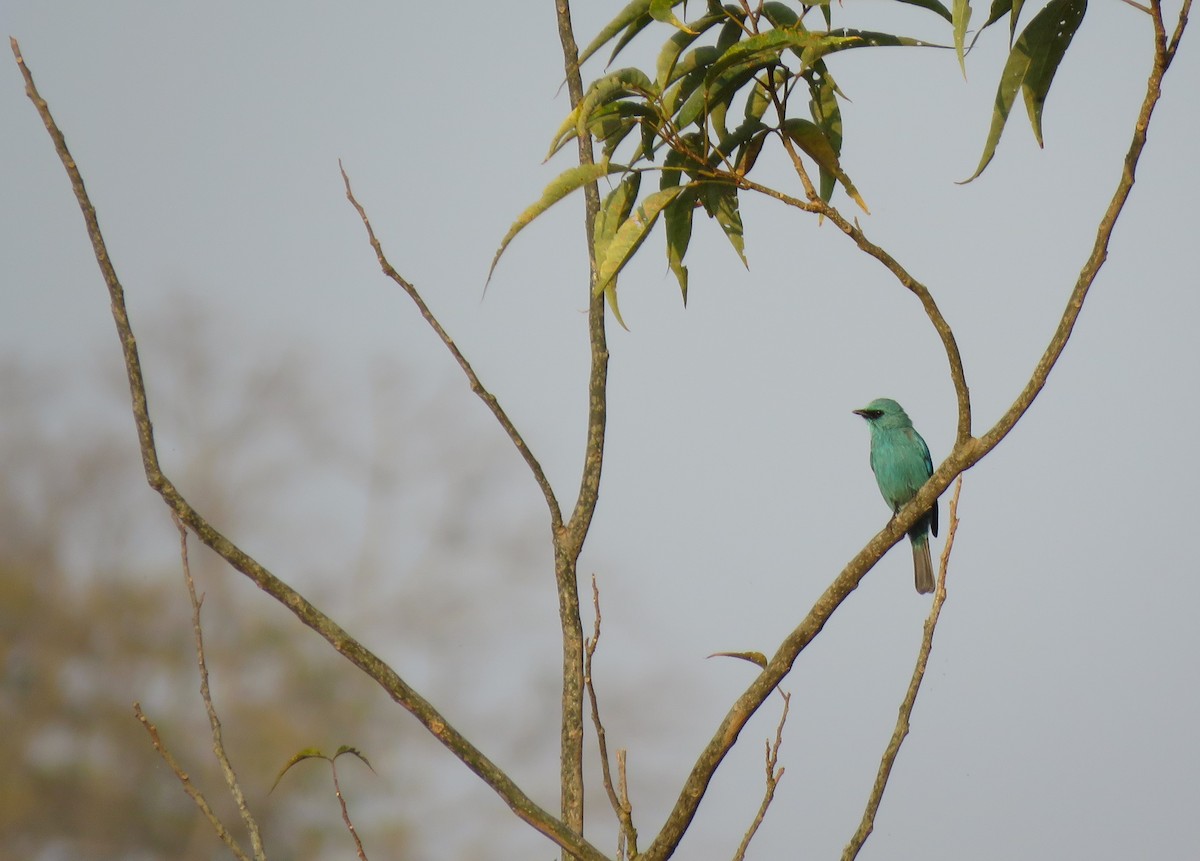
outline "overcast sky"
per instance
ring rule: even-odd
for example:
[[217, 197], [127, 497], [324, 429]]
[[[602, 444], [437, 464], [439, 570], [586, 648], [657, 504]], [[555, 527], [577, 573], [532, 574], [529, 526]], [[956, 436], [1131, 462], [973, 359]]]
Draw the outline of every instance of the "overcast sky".
[[[361, 407], [378, 357], [395, 357], [460, 397], [487, 445], [501, 438], [409, 301], [381, 275], [336, 171], [341, 157], [394, 265], [415, 283], [538, 454], [567, 508], [577, 485], [586, 406], [586, 275], [580, 198], [562, 204], [515, 240], [481, 299], [488, 263], [510, 222], [572, 158], [540, 163], [567, 108], [552, 2], [450, 4], [436, 16], [416, 4], [48, 3], [7, 0], [0, 20], [21, 48], [80, 165], [128, 296], [133, 325], [185, 299], [230, 322], [210, 345], [213, 359], [298, 344]], [[1165, 88], [1130, 202], [1071, 342], [1041, 397], [1015, 432], [965, 478], [948, 598], [911, 731], [863, 858], [951, 859], [1184, 857], [1197, 851], [1200, 563], [1195, 555], [1200, 294], [1195, 273], [1199, 34], [1190, 32]], [[610, 436], [600, 507], [581, 570], [599, 575], [608, 627], [596, 681], [612, 698], [609, 744], [629, 746], [637, 824], [648, 845], [700, 747], [752, 675], [752, 667], [703, 659], [714, 650], [774, 650], [839, 570], [888, 518], [867, 464], [868, 431], [850, 411], [881, 395], [901, 401], [940, 462], [954, 437], [955, 402], [941, 345], [914, 298], [834, 230], [767, 200], [745, 199], [747, 272], [714, 223], [697, 217], [686, 310], [655, 235], [620, 281], [626, 331], [611, 327]], [[961, 344], [980, 434], [1012, 403], [1052, 333], [1118, 178], [1151, 57], [1149, 19], [1119, 0], [1095, 0], [1069, 52], [1044, 112], [1046, 150], [1037, 149], [1020, 107], [984, 177], [960, 187], [979, 159], [1005, 49], [1003, 27], [984, 35], [964, 82], [950, 51], [852, 51], [829, 65], [846, 94], [844, 165], [872, 209], [861, 226], [930, 287]], [[834, 857], [854, 831], [911, 670], [929, 600], [913, 592], [910, 552], [898, 545], [865, 580], [783, 685], [794, 694], [782, 761], [788, 770], [751, 857]], [[11, 60], [0, 62], [0, 351], [29, 368], [119, 360], [103, 285], [68, 182]], [[705, 800], [681, 858], [729, 858], [762, 795], [761, 745], [779, 714], [773, 704], [749, 725]], [[944, 40], [933, 15], [878, 0], [855, 0], [854, 21]], [[511, 505], [540, 516], [541, 495], [502, 440], [497, 450], [512, 460]], [[581, 44], [624, 4], [588, 2], [575, 11]], [[504, 570], [469, 587], [480, 604], [504, 607]], [[156, 398], [188, 398], [154, 384], [156, 352], [172, 345], [163, 332], [143, 358]], [[163, 429], [165, 466], [193, 443], [179, 427]], [[288, 580], [287, 550], [257, 542], [258, 555]], [[662, 34], [635, 42], [626, 63], [651, 63]], [[766, 156], [764, 177], [794, 192], [781, 158]], [[347, 494], [330, 518], [359, 518], [365, 498]], [[535, 657], [557, 666], [551, 615]], [[593, 794], [592, 821], [606, 822], [604, 798]], [[525, 846], [548, 857], [551, 847], [535, 836]], [[453, 660], [472, 661], [469, 633]], [[405, 676], [405, 654], [386, 655]], [[349, 414], [347, 438], [363, 436]]]

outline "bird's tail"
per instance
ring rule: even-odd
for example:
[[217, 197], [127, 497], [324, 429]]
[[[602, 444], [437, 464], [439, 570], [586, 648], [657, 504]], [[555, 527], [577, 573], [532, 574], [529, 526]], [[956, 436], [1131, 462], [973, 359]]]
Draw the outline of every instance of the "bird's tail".
[[924, 535], [911, 539], [914, 562], [916, 592], [923, 594], [932, 593], [935, 588], [935, 580], [928, 537]]

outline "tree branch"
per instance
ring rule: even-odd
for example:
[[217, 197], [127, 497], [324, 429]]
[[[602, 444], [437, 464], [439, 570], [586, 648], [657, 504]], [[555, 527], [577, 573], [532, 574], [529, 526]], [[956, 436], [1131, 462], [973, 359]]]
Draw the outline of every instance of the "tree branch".
[[172, 519], [179, 533], [181, 564], [192, 610], [192, 622], [201, 694], [210, 725], [213, 752], [220, 766], [224, 779], [250, 837], [253, 854], [256, 859], [265, 859], [265, 853], [258, 825], [248, 808], [242, 789], [224, 747], [221, 723], [211, 696], [207, 666], [204, 653], [203, 636], [200, 618], [202, 600], [197, 595], [189, 564], [186, 527], [176, 514], [172, 511]]
[[784, 703], [773, 744], [769, 739], [765, 745], [765, 785], [764, 796], [752, 822], [742, 839], [734, 855], [733, 861], [744, 861], [745, 855], [751, 841], [759, 829], [774, 798], [776, 789], [785, 772], [785, 768], [777, 767], [779, 751], [782, 744], [782, 734], [788, 716], [790, 705], [790, 693], [781, 692]]
[[619, 824], [620, 836], [619, 845], [625, 849], [618, 852], [618, 857], [637, 857], [637, 831], [632, 821], [631, 807], [626, 793], [620, 796], [613, 781], [607, 743], [606, 731], [600, 717], [597, 697], [593, 683], [592, 662], [601, 634], [601, 615], [597, 582], [593, 574], [592, 584], [594, 623], [592, 636], [585, 643], [585, 654], [584, 675], [586, 691], [590, 705], [592, 721], [597, 737], [603, 784], [611, 806]]
[[181, 767], [161, 741], [157, 728], [147, 717], [141, 709], [140, 703], [135, 702], [133, 706], [135, 715], [147, 732], [154, 748], [179, 780], [185, 791], [208, 821], [218, 836], [238, 861], [251, 861], [245, 853], [208, 804], [200, 790], [192, 783], [188, 774]]
[[854, 861], [873, 829], [874, 821], [893, 767], [901, 746], [909, 731], [911, 716], [931, 652], [933, 635], [946, 597], [946, 581], [949, 559], [959, 523], [957, 512], [962, 480], [961, 474], [956, 480], [955, 490], [949, 506], [949, 525], [947, 537], [941, 556], [937, 588], [931, 610], [924, 626], [922, 641], [909, 687], [900, 707], [895, 729], [882, 757], [875, 782], [859, 826], [843, 853], [841, 861]]
[[[1116, 221], [1128, 198], [1155, 105], [1161, 96], [1161, 84], [1172, 57], [1164, 37], [1155, 37], [1155, 61], [1147, 82], [1147, 91], [1134, 128], [1133, 137], [1113, 199], [1100, 222], [1094, 247], [1080, 274], [1058, 328], [1024, 390], [1007, 413], [983, 437], [960, 439], [927, 483], [899, 513], [853, 557], [817, 601], [801, 623], [787, 636], [762, 672], [730, 708], [693, 767], [665, 823], [643, 857], [650, 861], [662, 861], [672, 854], [685, 833], [712, 778], [726, 754], [736, 742], [741, 729], [788, 672], [803, 649], [813, 640], [833, 613], [889, 548], [896, 544], [957, 477], [987, 455], [1016, 424], [1044, 386], [1047, 377], [1063, 351], [1087, 293], [1105, 259]], [[1186, 0], [1175, 33], [1181, 34], [1191, 2]], [[806, 201], [798, 201], [802, 209], [811, 207]]]
[[[606, 341], [604, 296], [593, 291], [596, 275], [594, 227], [600, 204], [598, 185], [594, 182], [584, 186], [585, 207], [584, 224], [589, 261], [588, 327], [591, 363], [588, 386], [589, 397], [584, 460], [576, 504], [566, 525], [555, 532], [555, 566], [563, 644], [562, 663], [563, 681], [561, 735], [561, 814], [564, 822], [583, 833], [584, 815], [583, 752], [583, 639], [576, 565], [592, 523], [598, 499], [604, 452], [607, 411], [607, 372], [609, 357]], [[584, 96], [568, 0], [555, 0], [556, 17], [571, 108], [575, 108]], [[581, 166], [594, 163], [591, 135], [578, 135], [578, 158]]]
[[132, 406], [147, 481], [171, 509], [199, 539], [233, 567], [290, 610], [301, 622], [321, 635], [331, 646], [376, 682], [399, 704], [416, 717], [428, 731], [502, 798], [517, 816], [563, 848], [580, 857], [594, 861], [605, 859], [604, 854], [584, 840], [579, 832], [536, 805], [510, 778], [446, 721], [444, 717], [387, 665], [302, 596], [213, 528], [183, 497], [159, 467], [136, 341], [125, 305], [123, 288], [111, 263], [95, 213], [76, 163], [44, 100], [38, 92], [15, 39], [10, 39], [11, 47], [26, 84], [26, 88], [53, 141], [76, 194], [111, 301], [113, 317], [120, 339], [131, 392]]
[[345, 186], [347, 198], [358, 214], [366, 230], [371, 247], [384, 274], [398, 285], [415, 303], [421, 315], [448, 349], [467, 378], [471, 389], [488, 407], [525, 461], [544, 496], [550, 513], [552, 528], [559, 529], [562, 523], [561, 511], [553, 490], [540, 464], [495, 396], [483, 386], [472, 366], [429, 308], [413, 284], [403, 277], [391, 264], [384, 252], [364, 208], [354, 196], [348, 176], [339, 158], [339, 169]]

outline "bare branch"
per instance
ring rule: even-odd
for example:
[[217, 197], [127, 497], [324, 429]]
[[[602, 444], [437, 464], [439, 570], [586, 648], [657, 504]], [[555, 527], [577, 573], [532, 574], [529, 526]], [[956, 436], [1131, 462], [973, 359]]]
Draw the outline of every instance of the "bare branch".
[[872, 832], [875, 818], [893, 767], [901, 746], [909, 732], [911, 716], [931, 652], [933, 635], [946, 597], [946, 580], [949, 559], [959, 523], [957, 512], [962, 480], [961, 474], [956, 481], [954, 493], [949, 506], [949, 529], [941, 557], [938, 584], [931, 610], [924, 626], [922, 641], [910, 684], [900, 707], [895, 729], [882, 757], [875, 782], [859, 826], [843, 853], [841, 861], [853, 861]]
[[[607, 374], [609, 355], [607, 348], [604, 296], [593, 291], [597, 270], [593, 237], [600, 204], [598, 185], [594, 181], [584, 187], [585, 208], [584, 217], [585, 239], [589, 257], [589, 282], [588, 327], [591, 363], [588, 385], [589, 394], [585, 448], [578, 495], [570, 519], [564, 527], [555, 531], [555, 567], [562, 635], [562, 713], [560, 739], [561, 819], [582, 834], [584, 822], [583, 743], [583, 635], [580, 615], [577, 562], [590, 528], [598, 499], [604, 453], [607, 412]], [[577, 46], [573, 31], [569, 0], [555, 0], [556, 17], [571, 108], [575, 108], [583, 98]], [[577, 137], [579, 164], [588, 165], [595, 163], [591, 135], [585, 134]]]
[[790, 704], [790, 694], [780, 691], [784, 703], [773, 744], [769, 739], [765, 744], [765, 769], [766, 775], [764, 796], [756, 815], [735, 852], [734, 861], [744, 861], [745, 854], [751, 841], [760, 827], [773, 800], [777, 786], [785, 772], [785, 768], [777, 767], [779, 751], [782, 743], [783, 729], [788, 716]]
[[348, 175], [339, 158], [339, 167], [348, 199], [358, 214], [366, 230], [371, 247], [384, 274], [402, 288], [416, 305], [422, 317], [426, 321], [449, 351], [467, 378], [471, 389], [488, 407], [525, 461], [544, 496], [550, 512], [552, 527], [557, 530], [561, 525], [561, 511], [552, 488], [540, 464], [495, 396], [483, 386], [472, 366], [426, 304], [414, 285], [402, 276], [389, 262], [376, 235], [366, 212], [353, 193]]
[[188, 774], [182, 769], [161, 741], [157, 728], [144, 714], [139, 703], [135, 702], [133, 706], [135, 715], [148, 733], [153, 746], [176, 776], [185, 790], [212, 826], [217, 835], [239, 861], [251, 861], [249, 858], [213, 811], [198, 788], [193, 785]]
[[348, 807], [340, 787], [340, 782], [336, 770], [336, 764], [334, 759], [330, 759], [333, 783], [335, 790], [335, 795], [339, 803], [343, 820], [355, 843], [357, 857], [362, 861], [368, 861], [363, 844], [349, 815]]
[[535, 804], [509, 777], [450, 724], [430, 703], [413, 690], [392, 668], [358, 642], [320, 610], [215, 529], [183, 497], [159, 467], [135, 336], [129, 321], [122, 286], [111, 263], [95, 213], [76, 163], [44, 100], [38, 92], [15, 39], [9, 39], [16, 61], [25, 79], [27, 92], [48, 130], [76, 194], [110, 298], [114, 320], [122, 346], [143, 463], [148, 483], [197, 537], [234, 568], [290, 610], [301, 622], [321, 635], [331, 646], [376, 682], [400, 705], [411, 713], [440, 742], [499, 795], [517, 816], [564, 849], [584, 859], [600, 861], [606, 856], [584, 840], [578, 829], [569, 826]]
[[[597, 736], [603, 783], [612, 808], [618, 820], [620, 829], [618, 851], [618, 858], [637, 856], [637, 831], [633, 824], [623, 771], [621, 777], [622, 791], [620, 797], [613, 782], [607, 745], [606, 732], [599, 714], [598, 701], [594, 687], [592, 672], [592, 661], [601, 633], [601, 615], [597, 582], [593, 573], [592, 587], [594, 614], [594, 624], [592, 636], [585, 642], [584, 679], [591, 710], [591, 716]], [[620, 762], [624, 763], [624, 757], [619, 753]]]
[[213, 742], [213, 751], [222, 771], [223, 776], [249, 834], [255, 859], [265, 859], [265, 853], [257, 823], [248, 808], [239, 782], [224, 747], [221, 724], [211, 696], [208, 673], [204, 653], [203, 636], [200, 615], [202, 599], [198, 597], [190, 570], [187, 543], [187, 529], [176, 513], [172, 511], [172, 519], [179, 533], [181, 564], [192, 610], [192, 622], [197, 662], [200, 679], [200, 691], [210, 725]]

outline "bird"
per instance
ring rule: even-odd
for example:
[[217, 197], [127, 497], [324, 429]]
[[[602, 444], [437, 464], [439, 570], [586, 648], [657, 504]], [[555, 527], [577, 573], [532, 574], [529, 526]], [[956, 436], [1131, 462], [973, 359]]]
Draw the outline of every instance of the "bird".
[[[913, 498], [934, 472], [927, 444], [914, 428], [908, 415], [896, 401], [888, 398], [880, 398], [853, 412], [867, 421], [871, 437], [870, 464], [882, 496], [895, 514]], [[938, 513], [936, 499], [934, 505], [907, 531], [913, 551], [916, 591], [922, 594], [934, 592], [935, 584], [928, 534], [938, 535]]]

